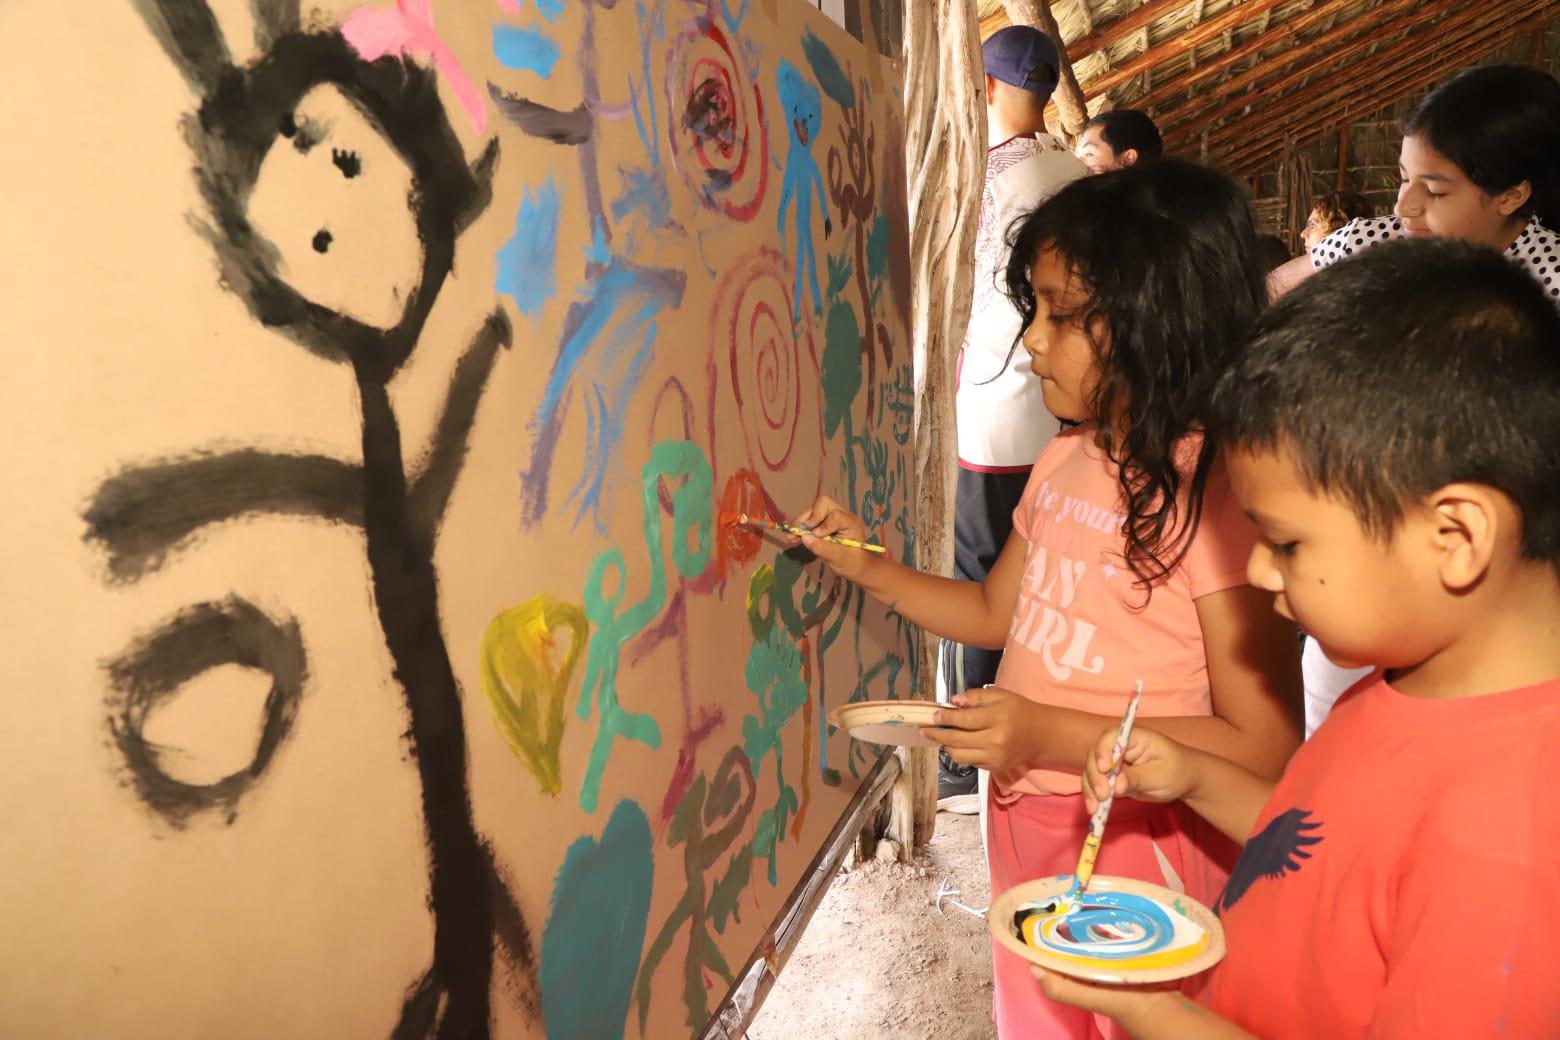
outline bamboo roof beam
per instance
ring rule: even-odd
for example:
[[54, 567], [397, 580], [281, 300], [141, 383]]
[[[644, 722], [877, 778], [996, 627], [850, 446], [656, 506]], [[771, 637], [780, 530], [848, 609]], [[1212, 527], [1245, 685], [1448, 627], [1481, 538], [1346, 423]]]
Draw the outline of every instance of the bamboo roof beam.
[[[1318, 103], [1303, 111], [1298, 124], [1290, 123], [1285, 134], [1250, 143], [1227, 154], [1225, 162], [1231, 169], [1244, 170], [1267, 161], [1283, 149], [1285, 140], [1295, 137], [1298, 148], [1349, 122], [1353, 118], [1376, 111], [1445, 77], [1448, 71], [1444, 66], [1424, 63], [1415, 49], [1395, 62], [1363, 87], [1358, 83], [1331, 93], [1338, 96], [1334, 103]], [[1471, 25], [1458, 37], [1445, 41], [1460, 49], [1460, 57], [1466, 61], [1474, 60], [1506, 44], [1518, 34], [1560, 13], [1560, 2], [1550, 0], [1518, 21], [1491, 19]]]
[[[1208, 60], [1194, 69], [1159, 86], [1133, 102], [1134, 108], [1149, 109], [1170, 99], [1184, 96], [1188, 90], [1216, 76], [1248, 57], [1267, 49], [1277, 43], [1293, 37], [1358, 0], [1324, 0], [1315, 7]], [[1284, 57], [1278, 54], [1275, 61]]]
[[[1423, 62], [1424, 33], [1402, 39], [1393, 48], [1373, 57], [1369, 63], [1358, 63], [1344, 71], [1343, 82], [1325, 92], [1295, 94], [1254, 112], [1251, 117], [1220, 129], [1209, 137], [1209, 151], [1229, 161], [1253, 147], [1253, 126], [1284, 134], [1319, 115], [1326, 118], [1342, 110], [1364, 115], [1373, 109], [1360, 109], [1355, 99], [1376, 82], [1383, 82]], [[1512, 10], [1513, 5], [1525, 5], [1528, 0], [1511, 0], [1465, 13], [1437, 24], [1434, 31], [1442, 46], [1483, 42], [1491, 31], [1508, 28], [1523, 9]], [[1531, 16], [1555, 10], [1560, 0], [1544, 0]], [[1448, 71], [1444, 65], [1436, 65], [1443, 77]], [[1351, 77], [1350, 72], [1362, 73]]]
[[[1122, 17], [1097, 27], [1091, 32], [1068, 45], [1068, 51], [1076, 61], [1121, 39], [1133, 32], [1164, 16], [1172, 14], [1195, 0], [1146, 0], [1140, 6]], [[1013, 23], [1007, 10], [998, 10], [980, 21], [980, 34], [983, 39], [999, 29]]]
[[[1264, 76], [1303, 57], [1315, 59], [1273, 82], [1256, 86], [1221, 106], [1199, 109], [1195, 117], [1179, 108], [1162, 123], [1167, 138], [1188, 139], [1228, 117], [1244, 110], [1259, 100], [1278, 95], [1325, 69], [1335, 76], [1345, 60], [1382, 42], [1384, 36], [1414, 29], [1442, 17], [1453, 4], [1452, 0], [1442, 0], [1426, 6], [1421, 0], [1395, 0], [1387, 5], [1394, 14], [1408, 10], [1408, 17], [1389, 21], [1382, 19], [1364, 26], [1358, 18], [1276, 58], [1272, 64], [1265, 63], [1225, 81], [1197, 100], [1217, 100], [1235, 89], [1253, 84]], [[1503, 5], [1482, 2], [1477, 5], [1466, 5], [1453, 19], [1476, 18]], [[1351, 36], [1347, 42], [1335, 48], [1330, 46], [1346, 35]]]
[[[1376, 85], [1358, 107], [1367, 111], [1376, 111], [1432, 86], [1446, 74], [1444, 69], [1432, 67], [1409, 70], [1390, 80]], [[1475, 60], [1509, 43], [1512, 35], [1553, 16], [1553, 11], [1540, 15], [1536, 15], [1505, 32], [1498, 32], [1482, 43], [1470, 45], [1468, 60]], [[1322, 119], [1295, 138], [1295, 147], [1305, 147], [1320, 137], [1346, 124], [1350, 115], [1344, 114], [1332, 119]], [[1281, 152], [1282, 144], [1275, 148], [1253, 151], [1246, 157], [1241, 159], [1236, 173], [1259, 170]]]
[[1140, 6], [1122, 17], [1107, 23], [1071, 44], [1069, 48], [1075, 59], [1080, 61], [1086, 56], [1111, 44], [1165, 16], [1172, 14], [1189, 5], [1193, 0], [1146, 0]]
[[1238, 25], [1262, 15], [1286, 0], [1247, 0], [1247, 2], [1231, 8], [1210, 19], [1183, 31], [1086, 83], [1084, 93], [1087, 98], [1097, 97], [1161, 63], [1179, 56], [1217, 37]]
[[[1292, 94], [1209, 136], [1209, 153], [1233, 167], [1252, 151], [1278, 149], [1297, 126], [1308, 126], [1308, 120], [1347, 112], [1360, 115], [1374, 110], [1358, 108], [1358, 100], [1375, 86], [1425, 64], [1422, 52], [1427, 39], [1419, 33], [1398, 42], [1395, 47], [1343, 71], [1339, 84], [1323, 92]], [[1436, 37], [1447, 45], [1460, 47], [1484, 40], [1488, 34], [1509, 25], [1512, 12], [1504, 4], [1492, 3], [1484, 10], [1476, 9], [1436, 27]], [[1448, 70], [1441, 64], [1436, 69], [1444, 76]]]

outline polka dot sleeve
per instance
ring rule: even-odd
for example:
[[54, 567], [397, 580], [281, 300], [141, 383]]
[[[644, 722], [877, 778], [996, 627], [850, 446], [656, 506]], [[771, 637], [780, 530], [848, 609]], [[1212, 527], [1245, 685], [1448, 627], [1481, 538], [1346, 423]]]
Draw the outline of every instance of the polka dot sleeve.
[[1403, 236], [1401, 222], [1394, 216], [1356, 219], [1324, 238], [1311, 249], [1310, 256], [1313, 267], [1319, 270], [1375, 243]]
[[1507, 251], [1508, 258], [1524, 268], [1537, 281], [1551, 301], [1560, 307], [1560, 234], [1548, 228], [1535, 215]]

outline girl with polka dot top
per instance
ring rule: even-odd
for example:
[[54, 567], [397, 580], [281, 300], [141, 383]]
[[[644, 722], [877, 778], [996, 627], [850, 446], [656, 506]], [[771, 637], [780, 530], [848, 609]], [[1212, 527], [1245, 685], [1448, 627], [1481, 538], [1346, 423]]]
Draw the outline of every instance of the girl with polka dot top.
[[[1515, 66], [1492, 66], [1462, 71], [1431, 93], [1408, 118], [1400, 153], [1401, 183], [1393, 215], [1351, 221], [1269, 276], [1269, 292], [1277, 296], [1308, 275], [1381, 241], [1406, 236], [1435, 236], [1461, 239], [1498, 249], [1536, 279], [1556, 306], [1560, 307], [1560, 107], [1560, 82], [1538, 70]], [[1321, 724], [1338, 698], [1370, 670], [1341, 668], [1327, 659], [1314, 639], [1306, 638], [1302, 658], [1307, 737]]]
[[1560, 82], [1538, 70], [1519, 66], [1492, 66], [1462, 71], [1430, 94], [1408, 119], [1400, 154], [1401, 183], [1393, 215], [1353, 220], [1316, 244], [1308, 253], [1275, 272], [1271, 283], [1276, 293], [1286, 290], [1306, 275], [1381, 241], [1404, 236], [1438, 236], [1467, 240], [1500, 250], [1531, 274], [1560, 308]]

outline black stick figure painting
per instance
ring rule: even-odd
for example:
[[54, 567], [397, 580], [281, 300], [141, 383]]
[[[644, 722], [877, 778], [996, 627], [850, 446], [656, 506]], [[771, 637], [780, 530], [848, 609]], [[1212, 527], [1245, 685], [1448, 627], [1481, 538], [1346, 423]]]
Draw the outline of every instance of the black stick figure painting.
[[[388, 384], [412, 355], [452, 267], [459, 236], [487, 205], [498, 152], [495, 140], [470, 164], [448, 121], [433, 72], [409, 60], [363, 61], [337, 30], [303, 28], [296, 0], [251, 0], [259, 55], [237, 65], [205, 0], [132, 0], [137, 11], [199, 100], [183, 123], [203, 210], [190, 218], [214, 251], [222, 283], [261, 325], [316, 356], [351, 368], [361, 415], [361, 461], [227, 446], [134, 463], [100, 485], [85, 510], [87, 536], [107, 555], [109, 580], [129, 584], [156, 570], [211, 526], [265, 513], [315, 518], [361, 530], [365, 540], [377, 620], [404, 700], [410, 756], [419, 777], [434, 937], [431, 963], [422, 977], [408, 980], [393, 1038], [476, 1038], [490, 1035], [495, 948], [508, 962], [513, 1000], [532, 1016], [539, 1014], [531, 933], [472, 817], [462, 696], [443, 635], [434, 552], [440, 524], [465, 459], [476, 412], [499, 353], [512, 339], [502, 310], [481, 319], [453, 370], [428, 444], [410, 465]], [[236, 597], [186, 607], [108, 661], [110, 730], [133, 791], [175, 829], [204, 813], [229, 823], [290, 734], [300, 699], [308, 696], [307, 635], [291, 617], [272, 617], [255, 605]], [[357, 153], [325, 146], [329, 130], [296, 115], [304, 96], [324, 87], [339, 92], [411, 171], [407, 204], [420, 246], [420, 267], [395, 322], [380, 325], [313, 298], [289, 282], [279, 249], [251, 220], [250, 204], [265, 158], [274, 147], [313, 153], [349, 181], [366, 172]], [[140, 726], [148, 711], [200, 672], [233, 663], [271, 675], [253, 761], [212, 784], [181, 782], [168, 775]], [[307, 246], [319, 254], [340, 246], [340, 233], [320, 227]]]

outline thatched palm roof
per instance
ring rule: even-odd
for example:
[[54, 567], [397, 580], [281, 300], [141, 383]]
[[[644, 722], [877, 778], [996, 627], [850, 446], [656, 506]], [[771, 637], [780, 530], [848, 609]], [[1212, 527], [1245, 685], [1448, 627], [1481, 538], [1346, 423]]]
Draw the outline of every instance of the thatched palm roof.
[[[1105, 106], [1146, 108], [1162, 126], [1169, 150], [1218, 162], [1237, 173], [1262, 169], [1289, 147], [1300, 147], [1411, 94], [1420, 93], [1449, 73], [1521, 38], [1530, 36], [1539, 55], [1545, 24], [1560, 18], [1560, 0], [1052, 0], [1051, 6], [1091, 111]], [[1003, 0], [978, 0], [983, 36], [1008, 23]]]

